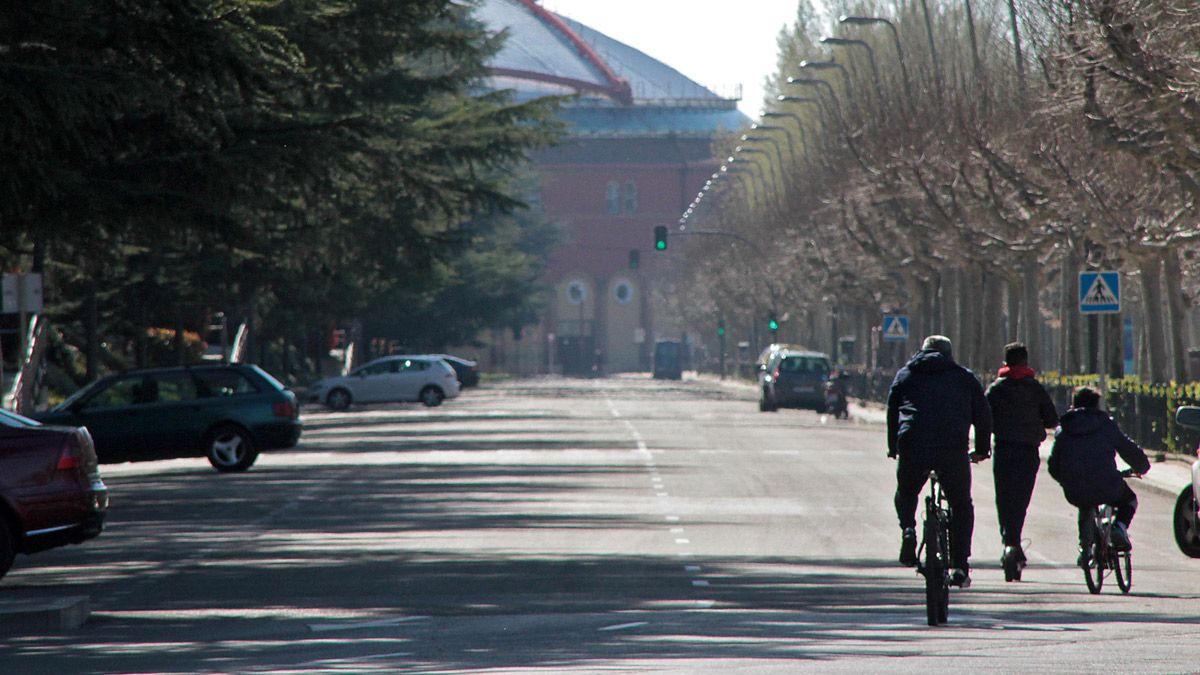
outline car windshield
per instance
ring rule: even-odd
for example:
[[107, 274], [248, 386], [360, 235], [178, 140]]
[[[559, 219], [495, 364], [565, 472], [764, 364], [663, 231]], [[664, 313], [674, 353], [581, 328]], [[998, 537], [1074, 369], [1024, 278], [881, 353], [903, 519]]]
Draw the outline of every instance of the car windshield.
[[96, 382], [78, 390], [59, 404], [53, 407], [52, 410], [65, 410], [71, 407], [81, 399], [96, 389]]
[[15, 413], [0, 409], [0, 425], [16, 428], [37, 427], [42, 425], [38, 422]]
[[796, 373], [828, 375], [828, 365], [825, 360], [817, 357], [793, 356], [788, 356], [782, 360], [779, 367], [781, 372], [790, 373]]

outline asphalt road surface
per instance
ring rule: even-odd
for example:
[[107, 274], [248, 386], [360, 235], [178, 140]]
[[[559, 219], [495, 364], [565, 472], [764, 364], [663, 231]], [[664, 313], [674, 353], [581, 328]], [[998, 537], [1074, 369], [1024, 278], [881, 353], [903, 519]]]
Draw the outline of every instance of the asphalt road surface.
[[1026, 528], [1030, 564], [1021, 583], [1003, 582], [989, 463], [975, 468], [974, 586], [952, 593], [948, 626], [926, 626], [922, 578], [895, 563], [900, 535], [892, 508], [895, 463], [885, 458], [883, 427], [859, 420], [835, 421], [805, 410], [759, 413], [749, 387], [708, 381], [662, 382], [629, 376], [596, 380], [537, 379], [488, 384], [434, 410], [410, 405], [358, 408], [342, 414], [306, 409], [304, 438], [293, 451], [266, 454], [244, 475], [220, 475], [201, 458], [103, 467], [113, 498], [107, 532], [83, 545], [22, 558], [0, 585], [0, 600], [89, 595], [92, 619], [74, 632], [0, 636], [0, 673], [497, 673], [1090, 672], [1200, 672], [1200, 563], [1177, 552], [1169, 525], [1174, 496], [1134, 484], [1142, 504], [1135, 522], [1133, 591], [1122, 596], [1111, 578], [1100, 596], [1089, 595], [1075, 560], [1075, 515], [1043, 468]]

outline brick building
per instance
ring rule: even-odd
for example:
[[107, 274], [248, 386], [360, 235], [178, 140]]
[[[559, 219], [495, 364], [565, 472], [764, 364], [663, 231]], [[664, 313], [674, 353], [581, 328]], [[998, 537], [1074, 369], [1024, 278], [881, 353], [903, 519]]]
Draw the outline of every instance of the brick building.
[[[578, 97], [562, 111], [570, 133], [566, 142], [533, 157], [541, 178], [540, 203], [546, 216], [565, 225], [565, 242], [550, 257], [546, 280], [555, 293], [538, 326], [527, 328], [519, 338], [501, 330], [488, 336], [489, 346], [479, 355], [486, 369], [527, 374], [550, 372], [578, 375], [594, 372], [648, 370], [654, 339], [678, 337], [677, 331], [656, 321], [652, 292], [655, 279], [664, 273], [665, 256], [652, 251], [653, 226], [674, 224], [720, 163], [713, 157], [712, 140], [716, 134], [736, 132], [749, 121], [736, 107], [737, 97], [722, 97], [645, 54], [575, 21], [544, 9], [534, 0], [486, 0], [477, 14], [490, 28], [509, 31], [505, 48], [492, 59], [490, 86], [514, 91], [519, 99], [548, 95], [574, 94]], [[641, 264], [631, 270], [631, 250], [638, 250]]]

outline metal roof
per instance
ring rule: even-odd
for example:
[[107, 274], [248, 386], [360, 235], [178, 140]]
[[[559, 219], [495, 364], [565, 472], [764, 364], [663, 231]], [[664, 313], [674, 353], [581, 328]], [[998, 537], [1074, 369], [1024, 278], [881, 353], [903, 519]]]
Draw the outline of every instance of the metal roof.
[[576, 135], [655, 135], [664, 134], [709, 135], [720, 129], [734, 130], [747, 124], [750, 120], [736, 109], [736, 99], [722, 97], [658, 60], [581, 23], [546, 10], [534, 0], [482, 0], [475, 14], [490, 29], [508, 33], [502, 49], [490, 60], [490, 88], [511, 90], [519, 100], [549, 95], [577, 95], [576, 99], [564, 107], [564, 116]]

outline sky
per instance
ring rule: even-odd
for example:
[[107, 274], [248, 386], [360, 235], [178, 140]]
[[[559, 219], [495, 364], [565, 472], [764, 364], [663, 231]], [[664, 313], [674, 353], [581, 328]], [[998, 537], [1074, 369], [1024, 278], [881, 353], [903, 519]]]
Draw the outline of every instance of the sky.
[[541, 0], [545, 8], [576, 20], [631, 46], [667, 64], [698, 83], [723, 96], [733, 96], [737, 85], [742, 87], [741, 111], [752, 117], [758, 117], [762, 106], [764, 78], [774, 72], [777, 58], [777, 37], [781, 29], [795, 21], [797, 0]]

